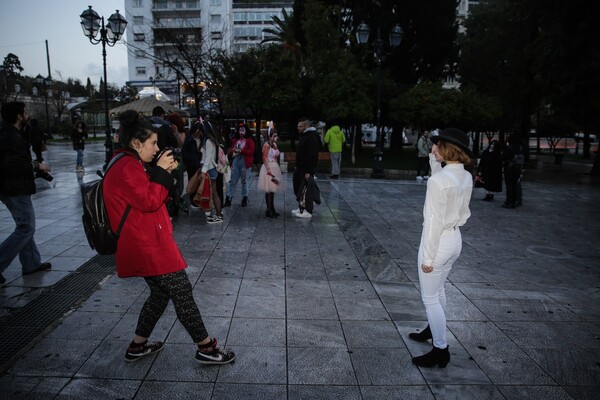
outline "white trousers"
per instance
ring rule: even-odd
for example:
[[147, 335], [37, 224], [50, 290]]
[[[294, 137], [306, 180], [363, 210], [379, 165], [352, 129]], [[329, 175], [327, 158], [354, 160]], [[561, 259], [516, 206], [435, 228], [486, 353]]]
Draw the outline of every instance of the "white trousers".
[[422, 300], [426, 309], [427, 317], [432, 334], [433, 340], [433, 345], [438, 348], [443, 349], [447, 347], [446, 334], [446, 297], [444, 287], [445, 282], [454, 262], [457, 260], [462, 248], [462, 238], [459, 228], [452, 230], [444, 231], [441, 236], [438, 251], [433, 263], [433, 271], [429, 273], [424, 273], [421, 268], [423, 257], [423, 250], [421, 244], [418, 255], [418, 269]]

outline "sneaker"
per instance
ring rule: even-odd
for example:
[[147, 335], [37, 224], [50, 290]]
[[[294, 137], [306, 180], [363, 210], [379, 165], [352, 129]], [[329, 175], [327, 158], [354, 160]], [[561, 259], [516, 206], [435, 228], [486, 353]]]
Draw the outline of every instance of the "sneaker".
[[300, 212], [300, 209], [298, 208], [291, 211], [292, 216], [293, 215], [295, 215]]
[[145, 343], [132, 347], [133, 343], [129, 345], [125, 355], [125, 362], [133, 362], [143, 357], [157, 352], [163, 349], [165, 343], [161, 342], [150, 342], [146, 341]]
[[425, 180], [428, 180], [430, 176], [428, 175], [426, 175], [422, 177], [424, 181]]
[[220, 365], [227, 364], [235, 360], [235, 353], [228, 351], [221, 350], [218, 346], [217, 339], [212, 339], [209, 346], [200, 348], [200, 346], [196, 352], [195, 358], [198, 362], [202, 364], [211, 365]]
[[418, 176], [417, 175], [416, 180], [420, 181], [424, 179], [423, 176]]
[[46, 263], [42, 263], [39, 267], [31, 271], [27, 272], [23, 272], [23, 275], [27, 275], [32, 274], [36, 272], [43, 271], [51, 268], [51, 263], [47, 262]]
[[207, 217], [207, 223], [210, 224], [222, 223], [224, 220], [223, 216], [218, 216], [217, 215], [213, 216]]
[[311, 218], [312, 216], [312, 214], [305, 210], [302, 210], [304, 211], [294, 214], [296, 217], [303, 218]]

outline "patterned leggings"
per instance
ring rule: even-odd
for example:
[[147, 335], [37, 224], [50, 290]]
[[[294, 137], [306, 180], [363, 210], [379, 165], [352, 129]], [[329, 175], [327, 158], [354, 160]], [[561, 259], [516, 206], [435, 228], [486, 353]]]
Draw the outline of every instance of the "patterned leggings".
[[191, 284], [184, 269], [176, 272], [158, 276], [146, 277], [144, 278], [150, 289], [150, 296], [146, 301], [140, 313], [136, 329], [135, 334], [145, 338], [149, 337], [159, 319], [168, 305], [169, 300], [172, 300], [179, 320], [188, 332], [196, 344], [208, 337], [201, 315], [193, 297]]

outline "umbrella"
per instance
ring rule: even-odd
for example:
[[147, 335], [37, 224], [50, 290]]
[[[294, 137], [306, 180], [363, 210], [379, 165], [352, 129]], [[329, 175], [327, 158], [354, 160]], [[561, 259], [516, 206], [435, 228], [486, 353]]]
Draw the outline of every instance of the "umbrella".
[[112, 117], [116, 117], [120, 113], [127, 110], [133, 110], [143, 115], [149, 116], [152, 115], [152, 111], [156, 106], [160, 106], [164, 109], [166, 113], [173, 112], [180, 114], [181, 116], [190, 117], [188, 112], [170, 104], [156, 99], [153, 97], [144, 97], [144, 98], [113, 108], [109, 110]]

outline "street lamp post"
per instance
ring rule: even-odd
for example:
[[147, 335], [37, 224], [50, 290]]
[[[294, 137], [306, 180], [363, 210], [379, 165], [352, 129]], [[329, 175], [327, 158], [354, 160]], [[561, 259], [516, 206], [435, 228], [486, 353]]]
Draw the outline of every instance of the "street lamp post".
[[[381, 69], [382, 59], [383, 41], [381, 38], [381, 29], [377, 26], [377, 36], [374, 42], [376, 65], [376, 139], [373, 164], [372, 178], [385, 178], [383, 163], [383, 136], [381, 132]], [[403, 36], [403, 31], [399, 25], [395, 25], [392, 29], [389, 35], [389, 39], [390, 47], [394, 48], [399, 46]], [[363, 23], [359, 25], [356, 36], [359, 44], [366, 44], [368, 41], [370, 29], [367, 24]]]
[[41, 74], [38, 74], [35, 79], [38, 84], [42, 85], [42, 88], [45, 106], [46, 132], [50, 132], [49, 127], [49, 118], [48, 97], [48, 91], [47, 87], [53, 84], [51, 77], [44, 78]]
[[[101, 43], [102, 46], [104, 84], [104, 100], [105, 122], [105, 143], [106, 153], [104, 169], [107, 167], [113, 153], [113, 146], [109, 119], [108, 98], [107, 72], [106, 67], [106, 45], [112, 47], [117, 43], [124, 33], [127, 23], [124, 17], [117, 11], [109, 17], [107, 26], [105, 27], [104, 17], [101, 17], [90, 7], [80, 15], [81, 21], [81, 25], [84, 35], [89, 38], [90, 42], [95, 45]], [[99, 32], [99, 38], [96, 38]]]

